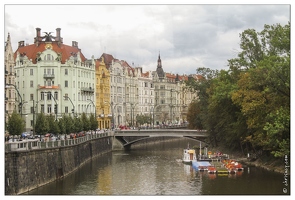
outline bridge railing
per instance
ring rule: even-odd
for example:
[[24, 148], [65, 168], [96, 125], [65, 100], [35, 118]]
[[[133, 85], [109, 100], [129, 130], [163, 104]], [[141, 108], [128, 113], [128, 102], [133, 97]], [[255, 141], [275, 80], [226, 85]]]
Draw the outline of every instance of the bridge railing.
[[56, 148], [60, 147], [71, 146], [86, 142], [87, 141], [99, 138], [105, 137], [112, 136], [113, 132], [109, 131], [108, 132], [93, 134], [86, 135], [82, 137], [80, 137], [73, 139], [60, 140], [52, 141], [47, 141], [33, 140], [27, 139], [22, 141], [10, 142], [5, 143], [5, 152], [16, 151], [26, 151], [38, 149]]

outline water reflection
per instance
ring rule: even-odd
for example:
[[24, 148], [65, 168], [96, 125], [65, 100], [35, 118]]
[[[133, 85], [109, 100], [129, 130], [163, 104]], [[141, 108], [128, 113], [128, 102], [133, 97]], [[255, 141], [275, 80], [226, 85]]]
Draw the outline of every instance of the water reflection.
[[[117, 151], [99, 156], [83, 166], [78, 170], [61, 180], [39, 188], [28, 193], [31, 195], [38, 194], [47, 195], [51, 194], [58, 195], [186, 195], [221, 195], [264, 194], [268, 195], [273, 194], [277, 194], [282, 195], [283, 181], [283, 175], [252, 167], [246, 167], [243, 172], [235, 174], [210, 174], [206, 172], [201, 172], [195, 171], [191, 165], [185, 164], [179, 161], [182, 157], [183, 147], [187, 146], [188, 140], [178, 140], [169, 142], [134, 148], [129, 151]], [[197, 145], [190, 141], [191, 146]]]

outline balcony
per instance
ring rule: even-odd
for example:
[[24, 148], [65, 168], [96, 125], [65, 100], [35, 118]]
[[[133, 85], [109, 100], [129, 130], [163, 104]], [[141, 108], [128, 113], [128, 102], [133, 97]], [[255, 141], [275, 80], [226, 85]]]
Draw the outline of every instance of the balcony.
[[55, 78], [55, 74], [45, 74], [44, 73], [43, 78], [51, 78], [51, 79]]
[[94, 88], [90, 87], [82, 87], [81, 90], [81, 92], [89, 92], [94, 93]]

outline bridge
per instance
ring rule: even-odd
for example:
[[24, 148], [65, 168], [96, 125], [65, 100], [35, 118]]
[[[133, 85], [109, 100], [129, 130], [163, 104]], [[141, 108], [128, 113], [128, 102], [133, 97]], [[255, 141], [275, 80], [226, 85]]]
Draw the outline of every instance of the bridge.
[[131, 146], [133, 144], [140, 141], [145, 140], [152, 137], [175, 137], [186, 138], [198, 141], [205, 142], [206, 144], [205, 140], [209, 135], [206, 130], [200, 130], [180, 129], [145, 129], [141, 130], [125, 130], [115, 131], [114, 136], [115, 139], [120, 142], [120, 143], [125, 149], [129, 149]]

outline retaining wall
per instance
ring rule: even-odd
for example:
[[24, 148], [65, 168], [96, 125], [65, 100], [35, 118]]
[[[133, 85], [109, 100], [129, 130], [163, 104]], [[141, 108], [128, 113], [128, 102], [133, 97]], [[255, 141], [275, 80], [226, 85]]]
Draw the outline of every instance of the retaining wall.
[[24, 193], [41, 186], [54, 181], [67, 175], [76, 170], [87, 161], [92, 158], [101, 154], [112, 151], [112, 145], [113, 137], [104, 137], [90, 140], [89, 140], [79, 144], [70, 146], [41, 149], [37, 149], [26, 151], [17, 151], [5, 152], [5, 195], [15, 195]]

